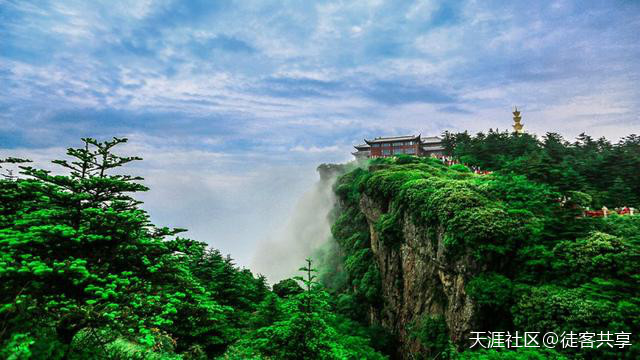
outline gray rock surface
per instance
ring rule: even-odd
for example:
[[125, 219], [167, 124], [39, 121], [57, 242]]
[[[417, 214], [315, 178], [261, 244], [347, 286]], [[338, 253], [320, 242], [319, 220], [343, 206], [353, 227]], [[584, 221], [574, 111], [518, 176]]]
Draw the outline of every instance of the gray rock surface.
[[417, 340], [411, 338], [408, 329], [409, 325], [426, 316], [443, 316], [448, 326], [451, 338], [458, 348], [463, 348], [467, 344], [471, 331], [480, 331], [474, 328], [477, 320], [477, 306], [471, 298], [466, 295], [465, 286], [470, 278], [481, 271], [481, 264], [468, 253], [462, 254], [454, 254], [446, 250], [444, 243], [444, 230], [439, 228], [429, 232], [425, 226], [416, 225], [410, 215], [404, 215], [402, 222], [402, 244], [389, 246], [382, 242], [375, 229], [375, 224], [388, 206], [382, 206], [364, 194], [360, 201], [360, 209], [366, 216], [371, 235], [371, 246], [381, 273], [383, 298], [384, 304], [382, 309], [373, 310], [372, 318], [398, 335], [402, 347], [400, 351], [404, 358], [409, 358], [411, 353], [420, 352], [421, 346]]

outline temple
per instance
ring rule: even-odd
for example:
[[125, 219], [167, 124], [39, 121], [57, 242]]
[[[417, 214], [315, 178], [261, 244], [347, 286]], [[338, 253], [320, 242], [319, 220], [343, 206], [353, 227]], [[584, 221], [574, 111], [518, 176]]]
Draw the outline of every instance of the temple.
[[357, 151], [352, 153], [358, 159], [375, 158], [395, 156], [401, 154], [421, 156], [442, 155], [444, 151], [442, 143], [442, 139], [436, 136], [422, 138], [421, 135], [411, 135], [409, 136], [385, 137], [377, 137], [371, 140], [364, 139], [364, 144], [354, 146]]

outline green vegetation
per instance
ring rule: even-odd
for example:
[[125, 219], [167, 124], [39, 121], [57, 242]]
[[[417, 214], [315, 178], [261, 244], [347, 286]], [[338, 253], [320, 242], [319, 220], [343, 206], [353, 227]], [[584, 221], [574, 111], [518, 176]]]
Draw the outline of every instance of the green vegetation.
[[417, 358], [428, 359], [436, 358], [441, 359], [450, 359], [456, 356], [455, 349], [450, 339], [446, 322], [442, 316], [431, 317], [426, 315], [417, 322], [409, 326], [409, 330], [412, 338], [417, 339], [426, 350], [417, 356]]
[[548, 133], [541, 139], [526, 133], [516, 136], [506, 132], [490, 131], [486, 134], [480, 133], [475, 136], [464, 133], [445, 133], [444, 142], [448, 155], [452, 155], [468, 165], [478, 166], [485, 170], [497, 170], [525, 175], [530, 180], [548, 185], [560, 192], [579, 191], [591, 196], [590, 205], [594, 208], [632, 206], [640, 209], [640, 136], [630, 135], [613, 144], [604, 138], [595, 140], [586, 134], [581, 134], [572, 144], [556, 133]]
[[[206, 359], [218, 357], [229, 358], [271, 358], [294, 359], [300, 358], [337, 359], [366, 357], [372, 359], [383, 358], [370, 347], [365, 328], [337, 315], [327, 293], [316, 284], [309, 264], [305, 290], [295, 288], [290, 281], [275, 294], [268, 289], [265, 279], [235, 267], [231, 259], [200, 242], [175, 236], [183, 230], [157, 227], [150, 223], [148, 215], [133, 196], [135, 192], [148, 190], [137, 176], [119, 175], [122, 166], [140, 158], [117, 156], [112, 149], [127, 139], [115, 139], [105, 142], [83, 138], [84, 146], [67, 152], [71, 160], [53, 161], [68, 171], [66, 175], [58, 175], [22, 164], [20, 177], [10, 172], [0, 183], [0, 359]], [[22, 159], [9, 158], [2, 161], [5, 167], [21, 165]]]
[[311, 259], [307, 259], [307, 266], [299, 269], [305, 276], [295, 278], [303, 283], [304, 290], [296, 294], [291, 294], [281, 302], [281, 316], [276, 318], [276, 321], [249, 334], [230, 349], [224, 358], [233, 359], [259, 359], [263, 358], [276, 359], [384, 359], [385, 357], [373, 350], [365, 338], [356, 334], [364, 332], [361, 326], [343, 317], [337, 316], [331, 311], [330, 296], [318, 283], [314, 274], [317, 270], [313, 268]]
[[[318, 250], [319, 270], [314, 269], [310, 258], [298, 277], [281, 281], [270, 290], [264, 278], [234, 265], [232, 259], [203, 243], [178, 236], [182, 230], [153, 226], [134, 193], [147, 190], [141, 178], [122, 174], [122, 166], [140, 158], [117, 156], [112, 150], [126, 139], [102, 142], [83, 138], [83, 147], [68, 149], [69, 160], [54, 160], [65, 173], [61, 175], [29, 166], [28, 161], [9, 157], [0, 161], [7, 173], [0, 181], [0, 358], [17, 359], [379, 359], [398, 356], [397, 336], [378, 324], [388, 305], [383, 299], [383, 279], [372, 249], [371, 229], [361, 207], [375, 205], [381, 216], [372, 226], [384, 247], [397, 250], [406, 242], [404, 230], [409, 222], [426, 232], [426, 241], [441, 242], [450, 259], [468, 261], [479, 270], [465, 281], [465, 292], [477, 305], [480, 331], [631, 332], [631, 348], [566, 350], [528, 349], [511, 350], [477, 349], [460, 351], [443, 316], [423, 314], [405, 328], [409, 339], [416, 341], [422, 351], [404, 355], [417, 359], [555, 359], [578, 358], [634, 359], [640, 357], [637, 335], [640, 327], [640, 216], [582, 217], [583, 208], [640, 206], [640, 138], [632, 135], [613, 145], [602, 139], [595, 141], [583, 135], [572, 145], [553, 133], [540, 140], [527, 134], [518, 136], [493, 131], [486, 135], [444, 134], [448, 153], [464, 163], [448, 167], [436, 159], [407, 156], [369, 161], [364, 168], [349, 166], [323, 166], [324, 174], [344, 173], [334, 186], [340, 202], [332, 214], [334, 242]], [[476, 175], [470, 165], [493, 171], [491, 175]], [[384, 279], [399, 287], [403, 279]]]
[[356, 169], [340, 177], [334, 189], [340, 200], [332, 233], [340, 246], [334, 254], [343, 259], [342, 265], [331, 265], [335, 272], [343, 269], [347, 273], [342, 284], [333, 287], [336, 296], [354, 298], [361, 306], [350, 311], [382, 310], [379, 273], [371, 251], [369, 226], [361, 211], [363, 195], [377, 204], [383, 211], [373, 228], [386, 246], [399, 246], [404, 242], [402, 221], [411, 220], [435, 237], [435, 231], [442, 231], [445, 245], [454, 257], [470, 253], [482, 264], [483, 271], [467, 281], [466, 292], [479, 305], [481, 328], [496, 331], [553, 331], [557, 333], [593, 331], [632, 332], [632, 348], [559, 350], [563, 355], [552, 351], [530, 350], [496, 352], [492, 350], [447, 353], [447, 342], [442, 340], [448, 329], [435, 319], [425, 319], [413, 325], [413, 336], [424, 346], [422, 356], [485, 359], [592, 358], [634, 359], [640, 357], [637, 335], [640, 329], [640, 216], [581, 217], [583, 208], [634, 206], [640, 205], [640, 138], [632, 135], [613, 145], [602, 139], [595, 141], [582, 134], [576, 143], [570, 145], [556, 134], [549, 134], [541, 140], [526, 134], [519, 136], [491, 131], [488, 135], [445, 134], [448, 153], [467, 165], [493, 171], [491, 175], [476, 175], [463, 165], [446, 166], [436, 159], [401, 157], [370, 160], [367, 169]]

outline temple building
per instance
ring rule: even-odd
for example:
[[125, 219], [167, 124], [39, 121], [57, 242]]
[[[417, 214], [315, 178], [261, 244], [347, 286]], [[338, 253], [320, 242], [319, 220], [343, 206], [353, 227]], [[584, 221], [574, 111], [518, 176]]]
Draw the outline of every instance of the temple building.
[[357, 159], [388, 157], [403, 154], [421, 156], [442, 155], [444, 150], [442, 143], [442, 139], [436, 136], [422, 138], [421, 135], [413, 135], [409, 136], [385, 137], [377, 137], [371, 140], [364, 139], [364, 144], [354, 146], [357, 151], [352, 153]]

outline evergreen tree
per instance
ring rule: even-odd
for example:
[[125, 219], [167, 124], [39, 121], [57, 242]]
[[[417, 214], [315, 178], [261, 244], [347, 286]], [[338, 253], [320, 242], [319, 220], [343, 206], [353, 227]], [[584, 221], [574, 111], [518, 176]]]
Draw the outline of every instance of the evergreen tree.
[[[283, 299], [281, 310], [283, 315], [281, 319], [267, 326], [260, 328], [238, 343], [228, 351], [225, 357], [231, 359], [261, 358], [290, 359], [353, 359], [357, 358], [382, 359], [383, 357], [371, 348], [367, 339], [357, 335], [349, 334], [358, 327], [352, 325], [345, 329], [341, 327], [345, 320], [341, 319], [335, 315], [331, 309], [329, 301], [329, 295], [316, 280], [316, 274], [317, 270], [312, 267], [312, 260], [308, 258], [306, 266], [299, 268], [305, 274], [294, 278], [303, 284], [304, 291], [296, 295]], [[263, 315], [274, 313], [271, 309]]]
[[[73, 159], [53, 161], [69, 171], [69, 175], [54, 175], [50, 172], [28, 166], [21, 166], [23, 177], [0, 180], [0, 319], [0, 354], [24, 353], [35, 358], [85, 357], [110, 358], [123, 351], [171, 353], [175, 351], [213, 355], [222, 352], [237, 334], [229, 319], [234, 302], [203, 287], [185, 259], [201, 256], [205, 245], [190, 240], [169, 238], [182, 230], [155, 227], [132, 194], [147, 189], [138, 177], [112, 173], [122, 166], [141, 158], [120, 156], [113, 153], [113, 148], [127, 140], [117, 138], [103, 143], [87, 137], [82, 148], [70, 148], [66, 153]], [[219, 296], [225, 305], [215, 300]]]
[[282, 298], [287, 298], [301, 293], [304, 291], [297, 282], [293, 279], [285, 279], [273, 285], [273, 292]]

